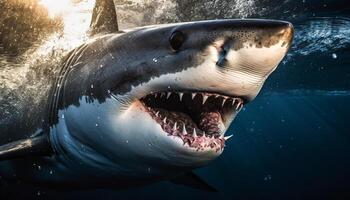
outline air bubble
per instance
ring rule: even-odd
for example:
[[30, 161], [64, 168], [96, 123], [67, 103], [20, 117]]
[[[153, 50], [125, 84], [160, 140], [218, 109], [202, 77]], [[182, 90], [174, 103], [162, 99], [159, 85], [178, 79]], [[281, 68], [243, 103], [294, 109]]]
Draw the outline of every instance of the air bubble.
[[268, 181], [272, 179], [272, 177], [269, 173], [268, 175], [264, 177], [264, 181]]

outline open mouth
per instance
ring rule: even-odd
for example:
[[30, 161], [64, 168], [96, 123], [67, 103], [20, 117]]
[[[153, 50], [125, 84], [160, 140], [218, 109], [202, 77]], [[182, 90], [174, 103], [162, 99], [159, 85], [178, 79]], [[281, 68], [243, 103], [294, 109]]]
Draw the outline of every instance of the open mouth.
[[141, 99], [141, 101], [150, 115], [162, 128], [164, 132], [171, 136], [175, 136], [182, 139], [184, 145], [194, 148], [198, 151], [210, 148], [219, 151], [223, 149], [225, 141], [230, 137], [224, 137], [224, 132], [233, 119], [236, 114], [240, 111], [243, 106], [243, 99], [236, 97], [232, 97], [211, 93], [176, 92], [156, 92], [148, 95]]

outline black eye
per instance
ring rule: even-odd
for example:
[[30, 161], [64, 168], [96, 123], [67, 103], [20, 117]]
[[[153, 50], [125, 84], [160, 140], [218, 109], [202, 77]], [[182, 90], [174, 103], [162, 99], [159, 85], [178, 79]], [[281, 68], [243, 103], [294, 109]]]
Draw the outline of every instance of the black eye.
[[185, 40], [185, 35], [183, 33], [179, 31], [176, 31], [170, 36], [169, 40], [171, 47], [174, 51], [179, 51], [181, 47]]

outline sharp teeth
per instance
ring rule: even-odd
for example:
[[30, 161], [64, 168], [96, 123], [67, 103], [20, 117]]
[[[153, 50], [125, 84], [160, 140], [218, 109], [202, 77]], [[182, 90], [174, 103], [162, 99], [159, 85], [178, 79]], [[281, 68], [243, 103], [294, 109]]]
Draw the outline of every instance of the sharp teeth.
[[180, 101], [182, 101], [183, 95], [183, 93], [179, 93]]
[[163, 120], [164, 123], [166, 123], [166, 118], [167, 120], [166, 116]]
[[236, 99], [235, 97], [232, 101], [232, 106], [235, 104], [236, 100]]
[[196, 128], [193, 128], [193, 136], [197, 137], [197, 135]]
[[172, 92], [168, 92], [167, 95], [167, 99], [170, 97], [171, 93]]
[[238, 106], [239, 107], [241, 103], [239, 102], [238, 102], [235, 109], [238, 110]]
[[194, 137], [197, 137], [196, 130], [194, 127], [193, 132]]
[[161, 97], [163, 97], [165, 94], [163, 91], [160, 96]]
[[238, 112], [242, 110], [241, 109], [243, 108], [243, 103], [241, 103], [238, 109]]
[[206, 104], [205, 103], [207, 100], [209, 96], [203, 95], [203, 100], [202, 104]]
[[155, 93], [154, 95], [156, 99], [158, 95], [158, 94], [159, 93]]
[[192, 93], [192, 100], [195, 98], [196, 94], [197, 93]]
[[187, 130], [186, 132], [185, 124], [183, 124], [183, 129], [182, 133], [183, 135], [187, 135]]
[[176, 121], [173, 127], [173, 131], [177, 130], [177, 123]]
[[226, 141], [232, 137], [234, 135], [232, 135], [224, 137], [225, 141]]
[[157, 111], [155, 115], [158, 117], [159, 115], [159, 111]]
[[222, 107], [223, 107], [226, 101], [226, 98], [224, 98], [222, 102]]

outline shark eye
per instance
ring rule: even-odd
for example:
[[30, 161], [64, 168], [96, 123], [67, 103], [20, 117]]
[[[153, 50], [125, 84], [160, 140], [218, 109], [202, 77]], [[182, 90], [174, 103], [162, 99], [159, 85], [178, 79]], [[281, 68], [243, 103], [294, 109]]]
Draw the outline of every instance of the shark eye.
[[174, 51], [179, 51], [181, 47], [185, 40], [185, 35], [183, 33], [179, 31], [176, 31], [170, 36], [169, 40], [171, 47]]

